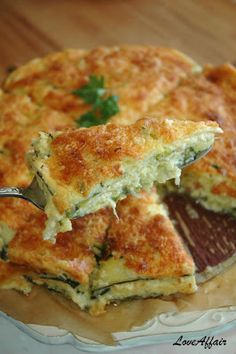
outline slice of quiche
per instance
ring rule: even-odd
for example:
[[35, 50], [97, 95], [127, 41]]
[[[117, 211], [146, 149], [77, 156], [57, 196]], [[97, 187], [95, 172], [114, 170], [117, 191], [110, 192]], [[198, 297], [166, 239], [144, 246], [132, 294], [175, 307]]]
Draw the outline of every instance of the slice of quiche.
[[134, 125], [124, 126], [118, 126], [114, 124], [55, 133], [41, 133], [39, 138], [33, 144], [33, 151], [28, 154], [29, 164], [47, 200], [45, 211], [48, 217], [48, 221], [44, 234], [44, 239], [53, 239], [57, 233], [71, 230], [71, 223], [70, 219], [88, 214], [110, 205], [114, 210], [118, 200], [125, 198], [129, 194], [133, 194], [143, 189], [150, 189], [154, 182], [163, 183], [170, 179], [175, 178], [178, 184], [182, 167], [196, 159], [212, 147], [216, 132], [220, 134], [221, 130], [215, 122], [191, 122], [166, 119], [157, 121], [156, 119], [148, 118], [137, 121]]
[[[87, 310], [92, 314], [96, 315], [104, 311], [107, 304], [132, 298], [144, 298], [181, 293], [192, 293], [196, 291], [195, 268], [192, 258], [188, 253], [168, 217], [164, 208], [157, 199], [156, 193], [141, 193], [138, 197], [130, 196], [118, 203], [117, 210], [118, 220], [110, 208], [103, 209], [73, 221], [73, 231], [59, 234], [55, 244], [41, 238], [46, 219], [45, 214], [33, 207], [24, 222], [18, 225], [12, 239], [5, 246], [4, 258], [21, 266], [31, 269], [31, 273], [25, 272], [25, 278], [28, 282], [45, 286], [51, 290], [59, 292], [79, 305], [81, 309]], [[27, 203], [22, 204], [22, 210]], [[3, 215], [2, 219], [7, 223]]]
[[142, 193], [139, 198], [131, 196], [120, 202], [117, 207], [118, 219], [113, 216], [107, 235], [104, 247], [104, 255], [99, 261], [99, 265], [92, 274], [92, 298], [94, 298], [91, 305], [90, 312], [96, 314], [104, 310], [105, 305], [117, 301], [135, 298], [145, 298], [182, 293], [190, 294], [197, 290], [195, 279], [195, 266], [193, 260], [183, 245], [182, 241], [174, 228], [172, 223], [168, 217], [166, 209], [160, 202], [156, 194], [152, 194]]
[[202, 159], [184, 170], [179, 188], [177, 188], [173, 185], [169, 186], [181, 193], [186, 193], [198, 201], [206, 208], [217, 212], [228, 213], [232, 214], [236, 217], [236, 162], [235, 164], [236, 149], [236, 68], [229, 64], [225, 64], [218, 67], [210, 67], [205, 69], [203, 73], [187, 79], [158, 105], [153, 108], [153, 113], [159, 120], [166, 116], [181, 119], [186, 116], [195, 121], [211, 120], [215, 121], [222, 127], [224, 132], [217, 140], [211, 152]]

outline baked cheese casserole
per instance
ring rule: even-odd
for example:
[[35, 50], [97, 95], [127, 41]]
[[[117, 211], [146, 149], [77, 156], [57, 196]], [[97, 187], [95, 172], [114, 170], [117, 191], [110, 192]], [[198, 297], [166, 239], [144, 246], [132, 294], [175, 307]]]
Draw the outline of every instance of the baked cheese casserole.
[[[0, 97], [0, 186], [28, 186], [33, 177], [27, 167], [25, 155], [40, 132], [45, 132], [41, 137], [51, 144], [62, 134], [72, 134], [73, 129], [78, 128], [81, 116], [90, 109], [90, 105], [73, 93], [88, 83], [92, 74], [104, 78], [108, 93], [119, 98], [119, 112], [109, 119], [108, 125], [130, 125], [149, 114], [157, 120], [171, 120], [216, 121], [224, 131], [217, 139], [210, 153], [183, 171], [179, 187], [169, 183], [162, 184], [166, 193], [173, 189], [191, 195], [209, 208], [234, 214], [236, 204], [234, 143], [236, 94], [235, 69], [230, 65], [202, 68], [190, 58], [173, 49], [138, 46], [104, 47], [91, 50], [68, 50], [35, 59], [12, 72], [4, 82]], [[28, 295], [35, 283], [72, 299], [80, 308], [96, 315], [105, 311], [107, 304], [140, 297], [145, 298], [171, 294], [192, 293], [197, 290], [194, 263], [176, 230], [160, 197], [154, 190], [131, 195], [117, 203], [115, 216], [111, 207], [107, 206], [72, 221], [72, 230], [57, 234], [54, 244], [42, 238], [47, 219], [44, 213], [25, 201], [5, 198], [0, 200], [0, 289], [16, 289]], [[95, 174], [91, 187], [95, 186], [97, 178]], [[91, 190], [86, 185], [86, 193]], [[190, 159], [194, 157], [191, 151]]]

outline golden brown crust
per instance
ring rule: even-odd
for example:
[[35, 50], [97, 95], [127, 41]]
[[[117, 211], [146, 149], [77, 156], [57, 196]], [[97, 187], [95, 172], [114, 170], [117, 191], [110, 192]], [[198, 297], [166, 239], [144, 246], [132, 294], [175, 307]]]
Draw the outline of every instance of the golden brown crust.
[[74, 125], [73, 120], [62, 113], [54, 111], [46, 107], [39, 107], [33, 103], [29, 97], [25, 96], [19, 96], [11, 94], [2, 94], [0, 96], [0, 160], [0, 186], [25, 186], [29, 184], [32, 177], [28, 170], [25, 159], [25, 154], [29, 149], [33, 138], [35, 138], [40, 130], [47, 130], [52, 131], [61, 130], [69, 126], [71, 127]]
[[228, 127], [230, 128], [235, 120], [235, 93], [236, 69], [232, 66], [228, 64], [223, 65], [215, 68], [207, 67], [202, 74], [191, 76], [181, 82], [181, 84], [163, 100], [155, 106], [153, 106], [149, 112], [158, 117], [174, 117], [177, 119], [188, 119], [196, 121], [204, 121], [209, 120], [216, 121], [224, 130]]
[[[188, 167], [184, 172], [184, 176], [190, 174], [196, 177], [205, 173], [215, 176], [224, 176], [225, 180], [229, 177], [234, 183], [236, 180], [236, 136], [235, 132], [236, 124], [236, 69], [231, 65], [225, 64], [215, 68], [209, 67], [205, 69], [204, 73], [187, 79], [165, 99], [153, 109], [153, 114], [157, 117], [173, 116], [179, 119], [187, 118], [195, 121], [208, 120], [216, 121], [223, 128], [224, 132], [216, 141], [214, 147], [208, 155], [196, 163]], [[225, 194], [230, 196], [235, 195], [235, 190], [224, 182], [225, 187], [215, 186], [212, 192]]]
[[[153, 153], [156, 148], [164, 148], [164, 146], [189, 137], [193, 134], [212, 128], [213, 130], [219, 126], [214, 122], [199, 123], [182, 121], [174, 121], [164, 120], [159, 120], [148, 118], [139, 120], [135, 124], [127, 126], [118, 126], [114, 124], [110, 124], [102, 126], [92, 127], [88, 129], [69, 130], [61, 134], [54, 139], [51, 145], [51, 154], [48, 159], [42, 162], [46, 168], [54, 182], [63, 185], [69, 185], [75, 191], [85, 196], [88, 195], [92, 188], [107, 179], [111, 179], [122, 175], [122, 163], [129, 160], [132, 161], [145, 159], [148, 153]], [[80, 187], [82, 182], [83, 188]]]
[[[16, 229], [16, 234], [8, 246], [8, 255], [10, 260], [15, 263], [26, 266], [37, 272], [44, 272], [57, 275], [65, 274], [83, 284], [88, 283], [90, 274], [97, 268], [95, 253], [95, 248], [100, 249], [105, 243], [109, 253], [115, 257], [124, 257], [128, 268], [135, 270], [139, 276], [143, 275], [155, 278], [164, 277], [176, 277], [194, 273], [194, 265], [192, 259], [186, 252], [168, 217], [158, 215], [158, 209], [153, 212], [151, 208], [157, 208], [155, 195], [144, 193], [138, 198], [130, 196], [118, 204], [119, 220], [115, 217], [110, 209], [104, 209], [73, 221], [73, 231], [57, 235], [57, 240], [55, 244], [42, 240], [42, 234], [45, 222], [45, 215], [33, 207], [27, 211], [27, 217], [23, 218], [17, 225], [12, 222], [8, 225]], [[23, 213], [27, 204], [23, 203], [19, 214]], [[107, 253], [99, 257], [105, 261]], [[9, 203], [7, 209], [11, 209]], [[2, 204], [0, 209], [4, 210]], [[11, 219], [14, 219], [13, 213]]]
[[29, 274], [29, 269], [25, 267], [14, 264], [9, 262], [5, 262], [0, 259], [0, 287], [1, 289], [4, 285], [6, 283], [12, 280], [17, 280], [17, 278], [27, 274], [28, 272]]
[[46, 272], [57, 275], [66, 274], [82, 283], [88, 283], [88, 277], [93, 270], [96, 264], [96, 260], [93, 250], [93, 245], [100, 245], [103, 243], [111, 214], [111, 210], [101, 210], [94, 214], [78, 219], [73, 222], [73, 231], [57, 235], [57, 241], [54, 245], [48, 241], [42, 240], [42, 234], [45, 226], [46, 216], [41, 212], [34, 209], [28, 215], [28, 219], [17, 228], [15, 236], [8, 246], [8, 254], [11, 261], [18, 264], [28, 266], [37, 272]]
[[0, 259], [0, 289], [3, 290], [16, 290], [21, 291], [26, 294], [27, 294], [31, 291], [32, 287], [31, 283], [27, 281], [26, 277], [30, 274], [30, 270], [26, 267], [10, 263], [11, 262], [4, 262], [4, 261]]
[[119, 203], [117, 210], [118, 218], [113, 220], [109, 229], [108, 241], [115, 257], [124, 257], [127, 267], [133, 269], [140, 275], [156, 278], [169, 277], [178, 277], [194, 273], [194, 266], [192, 258], [187, 254], [179, 237], [174, 229], [170, 220], [165, 216], [159, 214], [153, 215], [147, 211], [153, 203], [153, 196], [148, 194], [143, 194], [140, 199], [130, 196]]
[[0, 201], [0, 222], [6, 223], [9, 227], [15, 230], [16, 230], [23, 225], [26, 225], [32, 214], [38, 211], [37, 208], [28, 202], [22, 199], [12, 198], [1, 198]]
[[70, 91], [79, 88], [87, 82], [91, 74], [104, 76], [106, 87], [114, 94], [119, 96], [120, 113], [112, 119], [120, 124], [125, 124], [138, 119], [148, 111], [149, 107], [157, 102], [168, 92], [177, 86], [180, 80], [190, 73], [197, 65], [191, 59], [174, 49], [139, 46], [126, 46], [124, 47], [104, 47], [96, 48], [90, 51], [78, 50], [67, 50], [63, 52], [52, 54], [41, 59], [36, 59], [14, 71], [7, 79], [4, 87], [7, 91], [27, 94], [36, 102], [68, 114], [76, 118], [88, 110], [88, 106], [80, 98], [73, 95]]

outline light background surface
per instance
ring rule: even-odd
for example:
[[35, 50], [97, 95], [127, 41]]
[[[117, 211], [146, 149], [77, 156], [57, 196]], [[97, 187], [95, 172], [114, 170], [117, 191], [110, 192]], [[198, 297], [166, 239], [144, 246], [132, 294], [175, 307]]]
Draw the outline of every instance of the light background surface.
[[201, 63], [209, 62], [217, 64], [227, 61], [236, 62], [236, 48], [235, 44], [236, 34], [236, 0], [89, 0], [0, 0], [0, 69], [2, 74], [7, 66], [14, 64], [21, 64], [34, 57], [67, 47], [77, 47], [90, 48], [101, 45], [115, 45], [123, 43], [136, 44], [150, 44], [161, 46], [174, 47], [185, 52]]
[[[236, 0], [115, 0], [0, 0], [0, 81], [4, 78], [7, 67], [15, 64], [20, 65], [28, 60], [65, 47], [77, 47], [90, 48], [100, 45], [115, 45], [124, 43], [137, 44], [152, 44], [158, 46], [174, 47], [191, 56], [202, 64], [211, 62], [217, 64], [227, 61], [236, 63], [236, 47], [235, 43], [236, 35]], [[69, 346], [47, 346], [37, 342], [22, 333], [12, 325], [1, 319], [0, 324], [0, 354], [49, 354], [53, 353], [62, 354], [75, 354], [79, 352]], [[200, 347], [174, 347], [170, 344], [155, 346], [144, 347], [132, 350], [120, 351], [124, 354], [159, 353], [204, 353], [208, 351], [212, 353], [236, 353], [236, 330], [232, 330], [222, 335], [228, 340], [228, 346], [215, 348], [206, 351]]]
[[[48, 345], [40, 343], [25, 334], [5, 319], [1, 318], [0, 323], [0, 354], [75, 354], [86, 353], [74, 348], [70, 345]], [[213, 349], [205, 349], [199, 345], [195, 347], [191, 346], [180, 346], [182, 347], [173, 346], [172, 343], [148, 346], [144, 346], [131, 349], [110, 352], [110, 353], [125, 354], [176, 354], [201, 354], [205, 353], [220, 354], [236, 354], [236, 334], [235, 330], [231, 330], [217, 335], [214, 338], [220, 340], [222, 337], [227, 340], [226, 346], [211, 347]]]

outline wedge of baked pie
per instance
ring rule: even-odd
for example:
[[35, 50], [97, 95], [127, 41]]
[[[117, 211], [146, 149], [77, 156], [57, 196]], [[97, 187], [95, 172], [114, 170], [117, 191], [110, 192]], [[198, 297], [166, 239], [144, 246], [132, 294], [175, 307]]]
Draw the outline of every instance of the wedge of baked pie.
[[[46, 218], [43, 212], [31, 206], [31, 212], [27, 211], [28, 217], [13, 230], [14, 235], [5, 242], [4, 260], [20, 265], [19, 271], [24, 275], [23, 279], [30, 284], [22, 288], [26, 292], [32, 283], [45, 286], [51, 290], [59, 292], [93, 314], [98, 314], [104, 311], [107, 304], [117, 301], [133, 298], [143, 298], [180, 293], [192, 293], [196, 290], [194, 262], [184, 246], [167, 215], [165, 208], [161, 205], [154, 192], [149, 194], [142, 192], [139, 197], [130, 196], [118, 203], [117, 210], [119, 221], [113, 214], [112, 209], [107, 208], [73, 221], [73, 230], [69, 232], [58, 234], [56, 244], [42, 239]], [[27, 203], [20, 201], [22, 213]], [[15, 283], [14, 288], [22, 289], [20, 284]], [[4, 214], [1, 222], [7, 224]]]
[[137, 121], [134, 125], [122, 126], [112, 124], [84, 129], [72, 130], [55, 134], [47, 133], [41, 133], [39, 138], [33, 142], [33, 151], [28, 154], [29, 163], [47, 200], [45, 210], [49, 219], [44, 234], [44, 239], [53, 239], [57, 232], [71, 231], [71, 224], [70, 219], [88, 214], [110, 205], [114, 210], [118, 200], [125, 198], [129, 194], [133, 194], [143, 189], [150, 189], [154, 182], [163, 183], [174, 177], [178, 183], [182, 167], [196, 159], [213, 146], [215, 134], [222, 132], [215, 122], [202, 122], [180, 121], [167, 119], [158, 121], [155, 119], [147, 118]]

